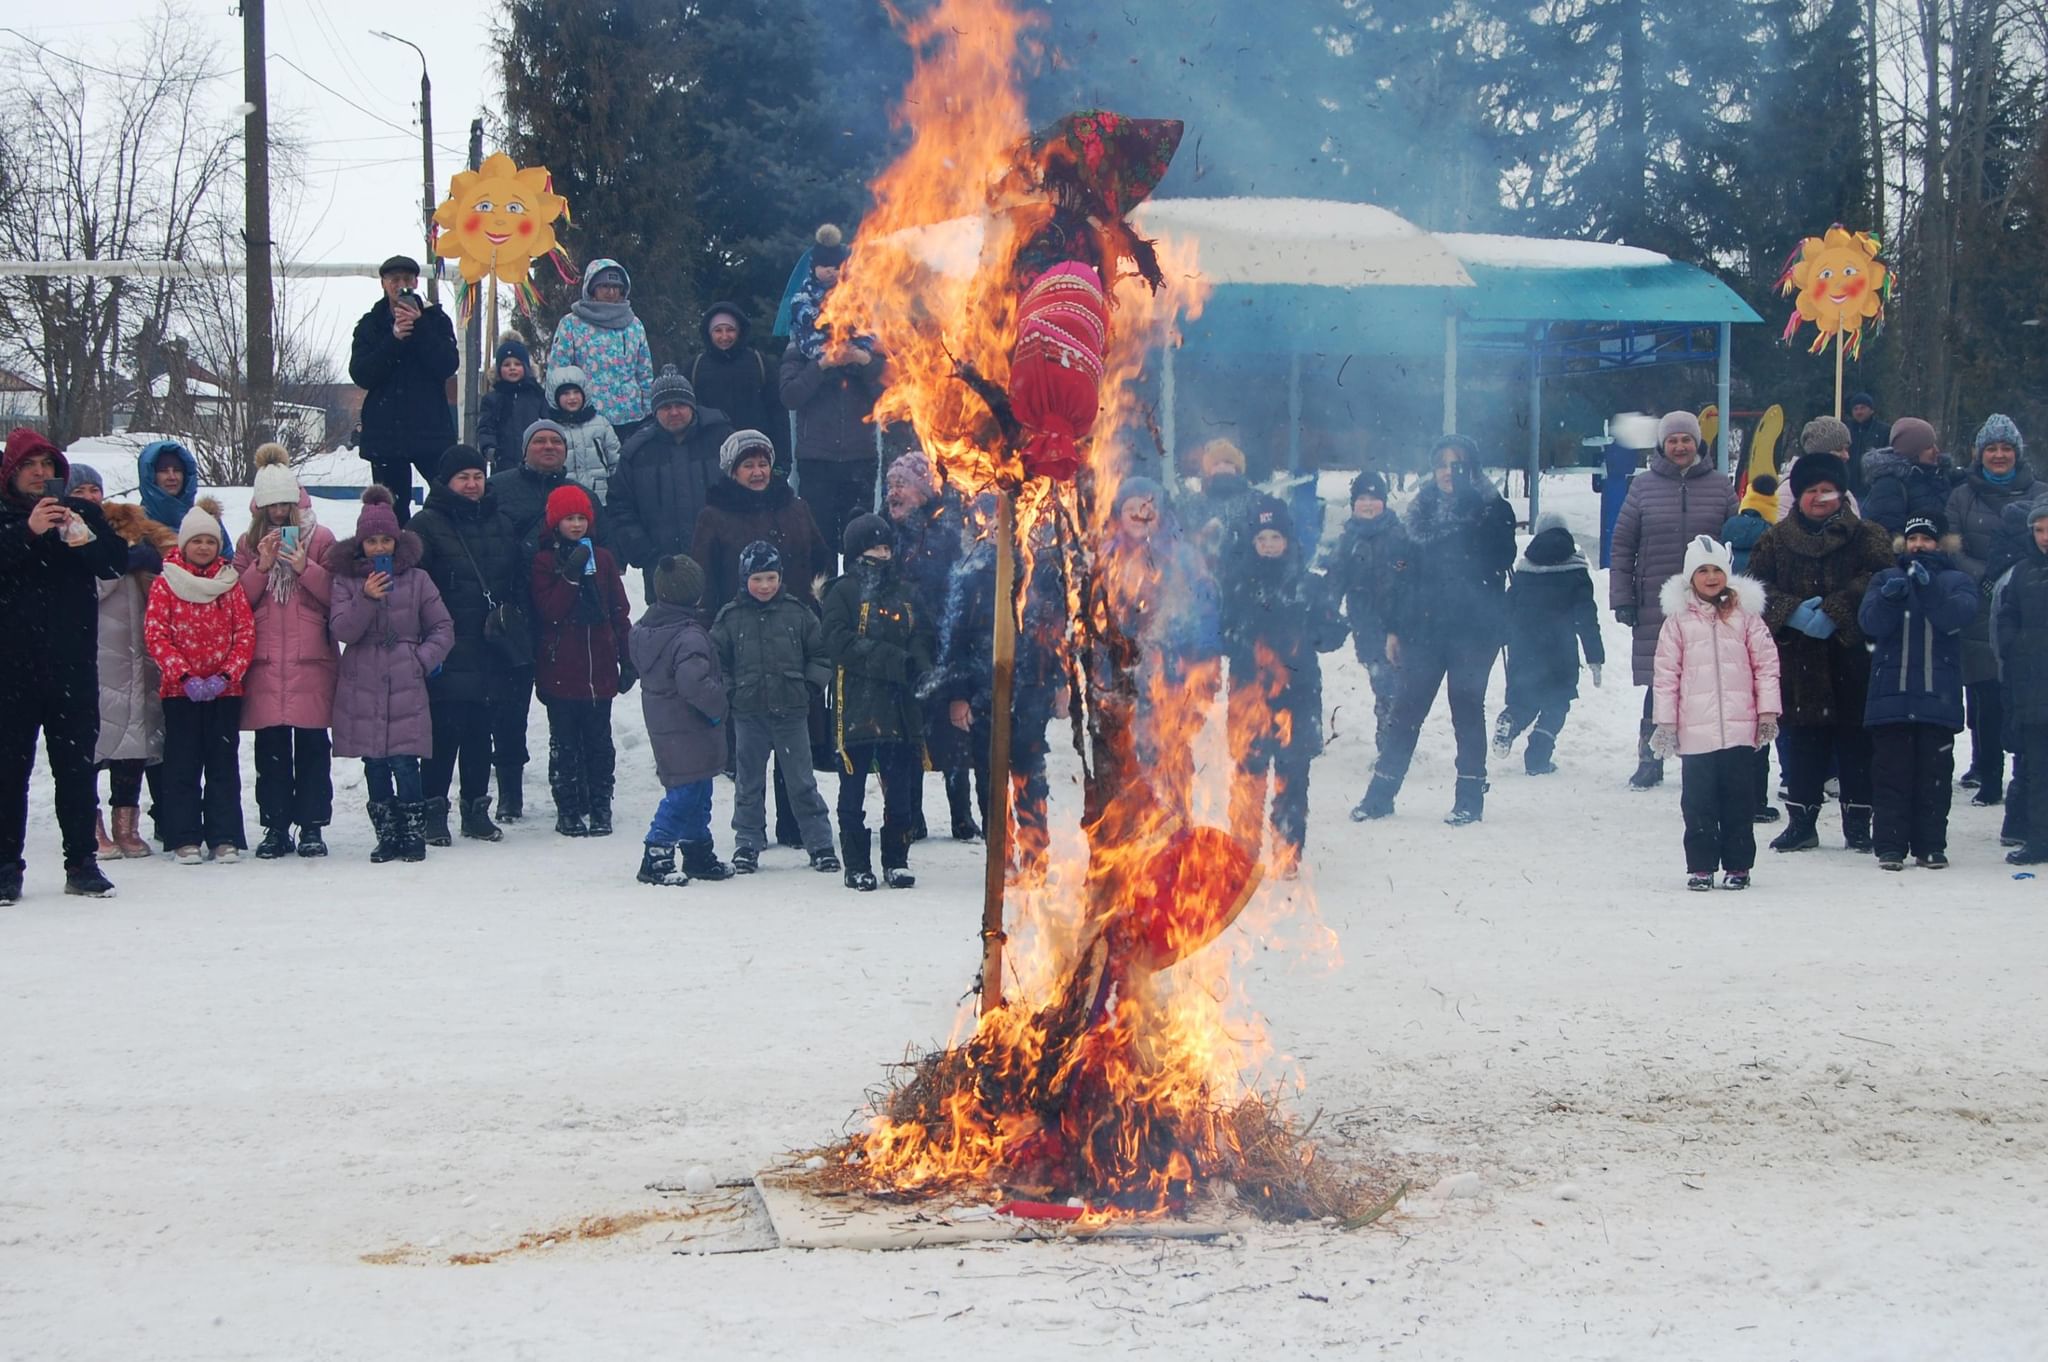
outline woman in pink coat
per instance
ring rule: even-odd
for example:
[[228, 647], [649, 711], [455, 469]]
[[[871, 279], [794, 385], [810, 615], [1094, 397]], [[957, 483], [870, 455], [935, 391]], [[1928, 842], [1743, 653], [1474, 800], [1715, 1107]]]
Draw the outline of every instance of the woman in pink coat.
[[1682, 761], [1682, 797], [1689, 890], [1711, 890], [1716, 868], [1725, 870], [1722, 888], [1747, 889], [1754, 860], [1755, 750], [1774, 740], [1781, 711], [1778, 650], [1763, 619], [1764, 590], [1753, 578], [1731, 575], [1731, 550], [1716, 538], [1700, 534], [1687, 547], [1682, 574], [1666, 580], [1659, 595], [1664, 617], [1654, 655], [1652, 744], [1660, 760], [1677, 753]]
[[[273, 442], [257, 450], [250, 527], [238, 546], [237, 561], [250, 565], [239, 580], [255, 618], [255, 655], [245, 682], [241, 728], [255, 733], [256, 801], [264, 834], [255, 852], [257, 859], [273, 859], [293, 853], [310, 858], [327, 854], [321, 831], [332, 819], [331, 743], [328, 734], [340, 657], [327, 627], [333, 579], [324, 559], [335, 541], [331, 531], [318, 524], [309, 498], [290, 471], [288, 451]], [[295, 849], [292, 826], [300, 829]]]

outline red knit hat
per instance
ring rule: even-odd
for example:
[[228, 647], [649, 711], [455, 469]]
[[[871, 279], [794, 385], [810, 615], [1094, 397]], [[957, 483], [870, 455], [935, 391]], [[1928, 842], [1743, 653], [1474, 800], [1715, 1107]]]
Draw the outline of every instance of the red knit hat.
[[545, 511], [545, 521], [550, 531], [554, 530], [565, 517], [579, 514], [594, 523], [595, 513], [591, 498], [581, 487], [573, 484], [566, 484], [554, 490], [547, 499]]

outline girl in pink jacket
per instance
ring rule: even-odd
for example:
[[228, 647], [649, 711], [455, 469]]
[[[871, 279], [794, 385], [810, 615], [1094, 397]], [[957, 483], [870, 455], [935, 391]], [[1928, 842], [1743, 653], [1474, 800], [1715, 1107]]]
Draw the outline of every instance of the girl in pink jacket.
[[1774, 740], [1781, 711], [1778, 650], [1763, 619], [1764, 590], [1753, 578], [1732, 575], [1730, 548], [1711, 536], [1701, 534], [1688, 545], [1682, 573], [1663, 583], [1660, 601], [1665, 616], [1654, 654], [1652, 746], [1661, 760], [1677, 753], [1682, 763], [1682, 806], [1689, 890], [1711, 890], [1717, 868], [1725, 870], [1723, 889], [1747, 889], [1755, 856], [1755, 750]]

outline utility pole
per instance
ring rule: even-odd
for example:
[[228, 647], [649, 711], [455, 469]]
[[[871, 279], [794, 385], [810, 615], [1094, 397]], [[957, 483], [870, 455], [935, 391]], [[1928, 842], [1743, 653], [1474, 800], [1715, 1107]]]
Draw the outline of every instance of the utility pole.
[[433, 217], [436, 205], [431, 112], [431, 87], [425, 54], [416, 44], [387, 31], [371, 30], [373, 35], [413, 48], [421, 62], [420, 101], [420, 121], [422, 133], [423, 194], [423, 236], [425, 251], [422, 263], [428, 289], [428, 301], [433, 304], [439, 304], [438, 274], [435, 263]]
[[245, 131], [245, 286], [247, 342], [246, 369], [247, 434], [251, 449], [271, 437], [275, 383], [273, 322], [274, 304], [271, 260], [265, 18], [263, 0], [241, 0], [240, 13], [243, 23], [246, 120]]
[[[464, 369], [461, 429], [463, 442], [474, 446], [476, 442], [479, 403], [479, 384], [483, 361], [481, 352], [482, 322], [480, 307], [472, 305], [464, 336]], [[483, 121], [479, 118], [471, 122], [468, 149], [468, 167], [473, 171], [480, 169], [483, 151]], [[495, 278], [479, 282], [478, 289], [495, 286]]]

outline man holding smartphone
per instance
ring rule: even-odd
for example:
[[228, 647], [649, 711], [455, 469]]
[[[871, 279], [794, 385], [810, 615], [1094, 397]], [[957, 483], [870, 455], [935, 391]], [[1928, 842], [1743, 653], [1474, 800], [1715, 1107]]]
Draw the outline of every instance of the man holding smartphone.
[[455, 439], [455, 424], [446, 384], [460, 365], [453, 322], [441, 307], [427, 305], [417, 291], [420, 267], [414, 259], [401, 255], [388, 258], [379, 269], [384, 297], [360, 319], [354, 330], [350, 363], [350, 380], [366, 391], [361, 413], [360, 455], [371, 463], [373, 481], [392, 489], [401, 526], [410, 518], [412, 471], [417, 468], [429, 483], [440, 455]]

